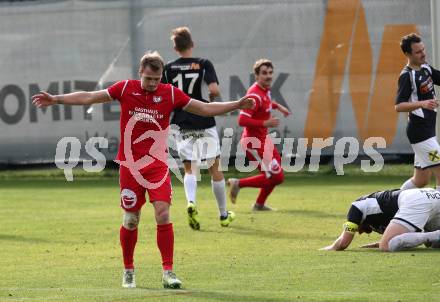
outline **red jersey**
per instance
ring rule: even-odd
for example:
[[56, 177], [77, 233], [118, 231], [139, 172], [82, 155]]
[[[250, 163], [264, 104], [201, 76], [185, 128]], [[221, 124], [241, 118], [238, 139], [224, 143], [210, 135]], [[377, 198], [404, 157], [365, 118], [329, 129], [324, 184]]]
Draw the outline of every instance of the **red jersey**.
[[190, 97], [180, 90], [170, 84], [162, 84], [161, 82], [155, 92], [148, 92], [142, 88], [140, 80], [126, 80], [115, 83], [106, 90], [111, 98], [119, 101], [121, 105], [120, 122], [120, 143], [117, 158], [122, 164], [126, 160], [131, 161], [132, 158], [135, 162], [144, 157], [141, 169], [161, 168], [168, 167], [167, 163], [168, 153], [167, 143], [170, 120], [170, 114], [177, 108], [184, 108], [190, 103]]
[[[267, 120], [271, 117], [272, 103], [270, 93], [270, 89], [265, 89], [261, 87], [255, 82], [248, 90], [246, 96], [255, 100], [255, 107], [252, 109], [245, 109], [240, 111], [240, 114], [245, 115], [255, 120], [259, 120], [263, 121]], [[267, 128], [263, 126], [246, 126], [243, 132], [242, 137], [256, 137], [263, 141], [268, 132]]]

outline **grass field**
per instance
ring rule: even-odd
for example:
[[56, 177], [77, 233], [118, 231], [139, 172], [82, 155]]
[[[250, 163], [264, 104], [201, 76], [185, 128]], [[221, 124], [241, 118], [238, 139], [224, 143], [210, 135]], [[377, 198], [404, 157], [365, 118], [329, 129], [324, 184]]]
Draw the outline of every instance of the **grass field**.
[[350, 168], [345, 176], [336, 176], [328, 168], [316, 173], [288, 174], [285, 183], [274, 191], [268, 202], [279, 211], [268, 213], [254, 213], [249, 210], [257, 192], [253, 189], [241, 190], [237, 205], [229, 207], [237, 213], [237, 220], [228, 228], [220, 228], [215, 203], [207, 178], [199, 185], [198, 202], [202, 220], [202, 231], [192, 231], [186, 223], [183, 187], [177, 180], [173, 182], [175, 194], [172, 215], [175, 232], [175, 271], [184, 282], [185, 290], [175, 291], [162, 289], [160, 281], [161, 273], [160, 259], [155, 240], [155, 225], [151, 206], [144, 207], [135, 257], [138, 289], [126, 290], [121, 288], [121, 255], [118, 237], [121, 215], [117, 174], [111, 170], [96, 176], [82, 175], [70, 183], [66, 182], [59, 171], [18, 171], [0, 172], [0, 301], [238, 301], [242, 302], [261, 301], [276, 302], [299, 301], [440, 301], [440, 269], [438, 252], [422, 248], [403, 253], [387, 254], [372, 250], [360, 250], [357, 246], [379, 239], [377, 235], [363, 235], [356, 238], [349, 250], [342, 252], [324, 252], [317, 249], [331, 243], [339, 234], [351, 201], [363, 194], [377, 190], [398, 187], [411, 173], [410, 166], [387, 166], [380, 174], [364, 174], [355, 167]]

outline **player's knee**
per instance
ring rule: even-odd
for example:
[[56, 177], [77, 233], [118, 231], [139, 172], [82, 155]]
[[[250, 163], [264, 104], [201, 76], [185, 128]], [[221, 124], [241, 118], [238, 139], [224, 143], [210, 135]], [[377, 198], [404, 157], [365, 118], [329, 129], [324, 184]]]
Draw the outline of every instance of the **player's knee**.
[[383, 246], [379, 246], [379, 250], [382, 252], [388, 252], [389, 251], [387, 247]]
[[167, 209], [160, 209], [155, 212], [155, 213], [156, 222], [159, 224], [164, 224], [169, 222], [169, 210]]
[[135, 230], [138, 226], [140, 218], [140, 212], [129, 212], [125, 211], [123, 217], [123, 227], [129, 230]]
[[280, 172], [276, 174], [272, 174], [270, 180], [271, 180], [271, 184], [273, 185], [277, 185], [281, 184], [284, 180], [284, 175], [283, 171], [280, 171]]
[[196, 173], [196, 163], [194, 163], [190, 161], [185, 160], [184, 163], [184, 168], [185, 174], [191, 175], [195, 175]]
[[222, 171], [217, 170], [213, 169], [210, 169], [211, 177], [213, 181], [220, 181], [224, 179], [224, 175], [223, 175]]
[[379, 250], [382, 252], [387, 252], [391, 251], [389, 249], [388, 243], [382, 242], [382, 240], [379, 244]]
[[388, 251], [391, 252], [395, 252], [400, 250], [402, 244], [400, 238], [397, 238], [400, 236], [397, 236], [393, 238], [388, 242]]

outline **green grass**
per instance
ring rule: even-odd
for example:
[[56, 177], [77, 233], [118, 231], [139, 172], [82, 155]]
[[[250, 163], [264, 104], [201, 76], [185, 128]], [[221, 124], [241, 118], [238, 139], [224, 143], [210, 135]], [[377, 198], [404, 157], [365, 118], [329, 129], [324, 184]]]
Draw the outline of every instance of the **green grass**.
[[279, 210], [272, 213], [251, 213], [250, 208], [257, 192], [254, 188], [241, 190], [237, 205], [229, 207], [237, 213], [237, 219], [230, 228], [220, 228], [215, 202], [206, 175], [198, 190], [198, 200], [202, 223], [202, 231], [191, 231], [186, 222], [183, 186], [174, 179], [174, 202], [172, 216], [175, 232], [175, 271], [184, 282], [185, 289], [180, 291], [162, 290], [160, 282], [161, 272], [160, 259], [155, 240], [155, 225], [151, 205], [144, 206], [136, 252], [137, 280], [138, 288], [133, 290], [121, 290], [121, 255], [118, 236], [121, 217], [117, 171], [107, 171], [98, 175], [85, 174], [75, 171], [75, 182], [67, 183], [58, 170], [6, 171], [0, 173], [0, 301], [234, 301], [246, 302], [261, 301], [277, 302], [298, 301], [440, 301], [440, 269], [437, 252], [422, 248], [407, 252], [392, 254], [380, 253], [376, 250], [362, 250], [356, 246], [377, 240], [377, 235], [364, 235], [356, 237], [349, 250], [342, 252], [324, 252], [317, 249], [331, 243], [339, 234], [350, 203], [363, 194], [382, 189], [397, 187], [411, 174], [411, 166], [387, 166], [379, 174], [366, 174], [354, 167], [349, 167], [345, 176], [335, 176], [331, 169], [326, 167], [317, 173], [302, 172], [288, 175], [285, 183], [276, 189], [269, 199], [269, 204]]

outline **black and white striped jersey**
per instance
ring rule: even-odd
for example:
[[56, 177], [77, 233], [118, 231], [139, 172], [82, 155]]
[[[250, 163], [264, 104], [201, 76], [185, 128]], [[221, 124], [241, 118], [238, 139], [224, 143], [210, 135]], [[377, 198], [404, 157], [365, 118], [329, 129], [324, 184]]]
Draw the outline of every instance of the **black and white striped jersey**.
[[[422, 64], [420, 70], [415, 70], [406, 65], [399, 76], [396, 104], [404, 102], [416, 102], [435, 98], [434, 84], [436, 85], [440, 85], [440, 72], [427, 64]], [[409, 119], [406, 130], [408, 138], [411, 144], [415, 144], [435, 136], [436, 111], [420, 108], [409, 113]]]
[[382, 234], [390, 222], [398, 211], [398, 200], [399, 194], [403, 191], [396, 189], [392, 190], [380, 191], [362, 197], [353, 202], [351, 207], [347, 215], [347, 220], [359, 226], [360, 225], [366, 226], [378, 233]]
[[[166, 64], [163, 73], [162, 82], [171, 84], [177, 87], [193, 98], [205, 102], [209, 102], [208, 88], [207, 86], [212, 83], [218, 83], [217, 76], [213, 65], [209, 60], [200, 58], [179, 58]], [[215, 119], [212, 117], [202, 117], [177, 108], [174, 113], [171, 123], [178, 125], [182, 129], [207, 129], [215, 126]]]

